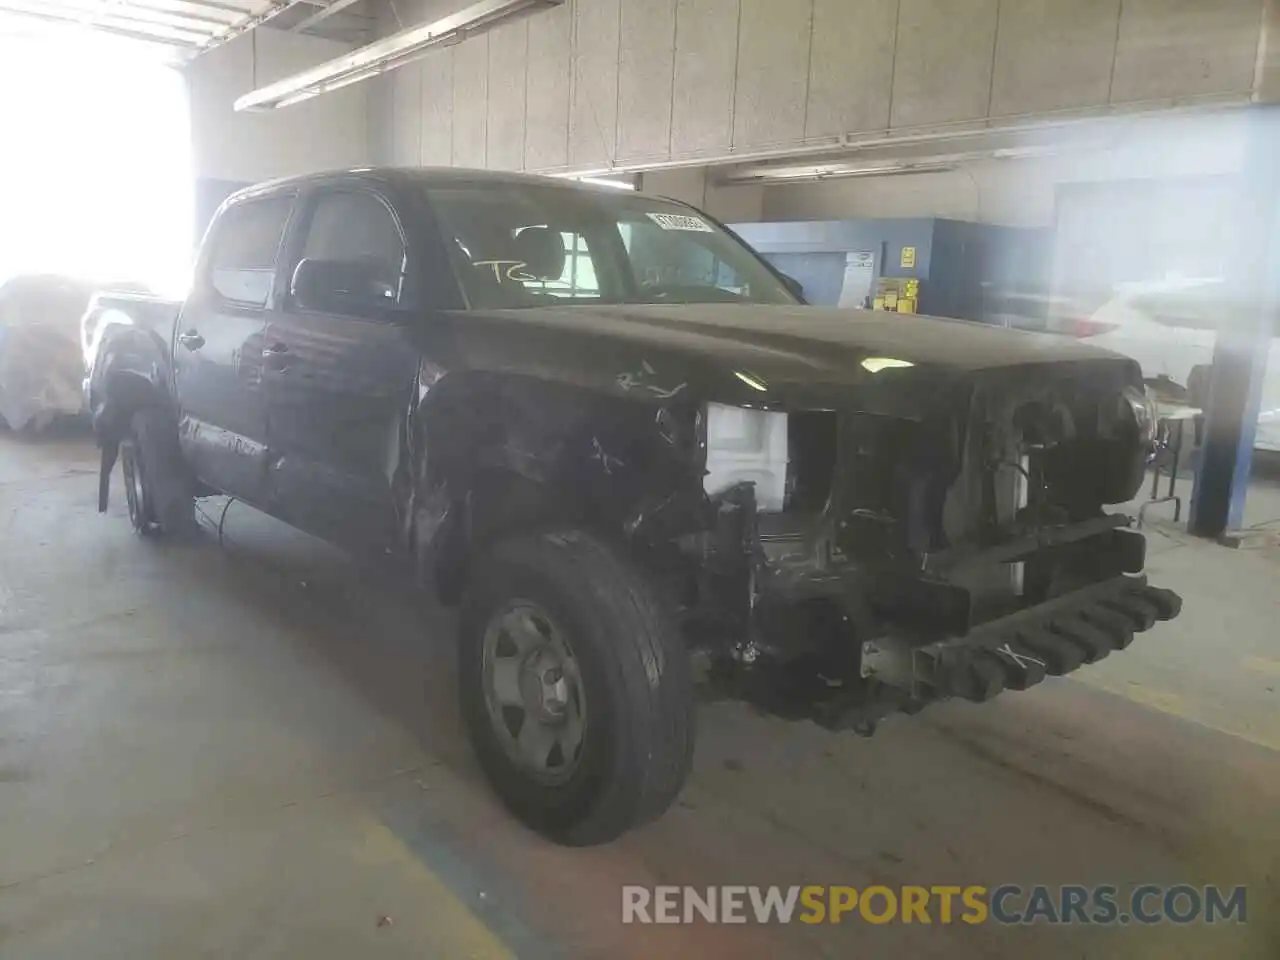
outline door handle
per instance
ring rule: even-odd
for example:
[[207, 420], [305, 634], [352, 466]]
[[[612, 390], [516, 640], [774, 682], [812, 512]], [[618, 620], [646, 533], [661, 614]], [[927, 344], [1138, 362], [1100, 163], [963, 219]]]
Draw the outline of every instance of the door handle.
[[262, 356], [267, 368], [274, 372], [283, 373], [290, 369], [289, 358], [289, 347], [285, 344], [277, 341], [269, 344], [262, 350]]
[[194, 328], [181, 334], [177, 338], [178, 342], [188, 349], [193, 351], [203, 347], [206, 341]]

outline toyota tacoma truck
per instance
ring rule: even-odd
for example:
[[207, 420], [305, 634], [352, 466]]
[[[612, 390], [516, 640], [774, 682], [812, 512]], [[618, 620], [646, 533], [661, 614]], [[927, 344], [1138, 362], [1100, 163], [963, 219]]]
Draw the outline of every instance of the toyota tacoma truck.
[[695, 679], [776, 715], [869, 734], [882, 719], [954, 697], [979, 702], [1094, 663], [1180, 610], [1180, 598], [1144, 578], [1145, 540], [1117, 510], [1139, 490], [1151, 445], [1154, 418], [1135, 362], [1075, 341], [955, 321], [804, 306], [791, 283], [710, 216], [673, 201], [553, 179], [463, 170], [382, 170], [325, 174], [266, 183], [229, 197], [209, 228], [185, 302], [103, 295], [86, 315], [87, 399], [101, 451], [100, 510], [118, 461], [132, 524], [141, 535], [180, 535], [195, 527], [193, 498], [226, 495], [354, 552], [399, 559], [418, 584], [460, 608], [459, 700], [479, 762], [505, 804], [526, 823], [563, 844], [601, 843], [661, 814], [677, 795], [692, 763]]

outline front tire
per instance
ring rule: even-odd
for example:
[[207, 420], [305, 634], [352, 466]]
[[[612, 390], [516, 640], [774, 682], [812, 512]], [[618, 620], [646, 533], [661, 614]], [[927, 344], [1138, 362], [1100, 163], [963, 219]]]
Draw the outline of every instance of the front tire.
[[556, 842], [575, 846], [604, 843], [662, 814], [678, 795], [691, 765], [694, 737], [694, 701], [689, 656], [677, 629], [642, 575], [604, 542], [579, 530], [527, 534], [495, 544], [474, 567], [462, 608], [459, 665], [463, 714], [478, 760], [503, 802], [523, 822]]
[[130, 520], [135, 530], [142, 536], [180, 537], [195, 530], [194, 502], [188, 475], [177, 440], [176, 429], [170, 417], [159, 407], [144, 407], [133, 414], [128, 432], [120, 445], [120, 460]]

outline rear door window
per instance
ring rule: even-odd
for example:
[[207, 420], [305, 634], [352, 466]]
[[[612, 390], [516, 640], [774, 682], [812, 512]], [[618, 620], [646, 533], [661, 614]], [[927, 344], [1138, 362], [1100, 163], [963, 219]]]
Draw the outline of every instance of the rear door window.
[[246, 201], [234, 205], [223, 214], [217, 225], [210, 265], [209, 282], [216, 293], [225, 300], [248, 306], [263, 307], [269, 298], [284, 230], [293, 204], [293, 197], [285, 196]]

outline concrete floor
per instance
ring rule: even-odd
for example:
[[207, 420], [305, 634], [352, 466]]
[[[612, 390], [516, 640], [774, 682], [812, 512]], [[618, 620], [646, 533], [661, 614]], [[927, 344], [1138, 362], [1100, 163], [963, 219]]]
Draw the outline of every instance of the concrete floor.
[[[887, 723], [871, 741], [765, 719], [731, 703], [704, 708], [693, 780], [666, 819], [607, 848], [575, 851], [551, 847], [513, 823], [485, 789], [458, 726], [450, 676], [451, 624], [325, 547], [237, 505], [227, 515], [227, 542], [179, 547], [140, 541], [130, 533], [118, 495], [107, 518], [95, 515], [95, 454], [82, 437], [26, 441], [1, 435], [0, 454], [0, 955], [9, 960], [100, 958], [600, 957], [1125, 958], [1280, 957], [1280, 558], [1268, 550], [1231, 551], [1154, 528], [1152, 577], [1187, 596], [1186, 615], [1094, 668], [982, 707], [955, 703]], [[625, 927], [619, 922], [621, 884], [1130, 883], [1250, 884], [1248, 926], [1075, 929], [950, 926]]]

